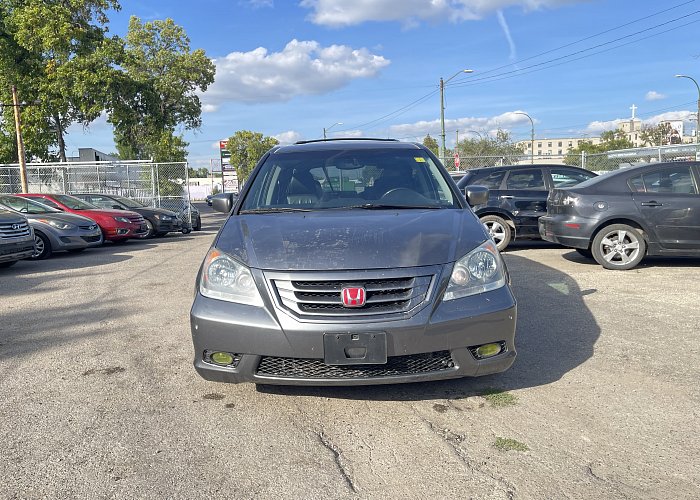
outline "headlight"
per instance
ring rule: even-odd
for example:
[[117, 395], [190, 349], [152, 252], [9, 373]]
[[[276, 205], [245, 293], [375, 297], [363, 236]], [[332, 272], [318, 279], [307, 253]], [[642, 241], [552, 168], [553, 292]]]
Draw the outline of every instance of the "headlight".
[[64, 222], [54, 220], [44, 219], [37, 219], [38, 221], [46, 224], [57, 229], [62, 230], [74, 229], [76, 226], [72, 224]]
[[173, 219], [174, 219], [174, 217], [167, 215], [160, 214], [156, 214], [155, 217], [160, 220], [165, 221], [169, 221]]
[[205, 258], [202, 270], [199, 287], [200, 292], [203, 296], [226, 301], [258, 306], [264, 305], [249, 269], [231, 258], [216, 248], [212, 248]]
[[125, 217], [117, 216], [118, 217], [113, 217], [114, 220], [118, 222], [126, 223], [130, 223], [131, 222], [129, 219]]
[[449, 284], [443, 298], [446, 301], [481, 293], [499, 288], [507, 284], [502, 259], [495, 246], [491, 241], [487, 241], [456, 262], [454, 266]]

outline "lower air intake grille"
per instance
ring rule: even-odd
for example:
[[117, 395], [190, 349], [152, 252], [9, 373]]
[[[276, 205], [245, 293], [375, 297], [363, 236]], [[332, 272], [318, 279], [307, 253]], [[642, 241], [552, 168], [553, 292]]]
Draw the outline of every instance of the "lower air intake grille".
[[322, 360], [274, 357], [262, 357], [257, 370], [257, 375], [274, 377], [312, 379], [360, 379], [380, 377], [408, 375], [449, 370], [454, 369], [454, 363], [448, 351], [438, 351], [438, 352], [401, 356], [389, 357], [386, 364], [376, 365], [327, 365]]

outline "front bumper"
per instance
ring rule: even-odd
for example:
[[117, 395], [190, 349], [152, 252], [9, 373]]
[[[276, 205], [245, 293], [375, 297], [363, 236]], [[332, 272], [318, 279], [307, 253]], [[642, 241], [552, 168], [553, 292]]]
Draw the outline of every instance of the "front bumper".
[[578, 217], [556, 215], [554, 216], [544, 216], [539, 218], [538, 224], [540, 236], [543, 240], [573, 248], [588, 249], [590, 245], [591, 236], [594, 229], [594, 222]]
[[31, 237], [9, 243], [3, 242], [0, 246], [0, 263], [9, 262], [31, 258], [35, 251], [33, 231]]
[[156, 218], [151, 222], [155, 221], [154, 227], [155, 231], [159, 233], [173, 232], [177, 231], [181, 231], [182, 227], [182, 222], [179, 218], [175, 218], [170, 220], [162, 220]]
[[133, 238], [141, 238], [148, 233], [148, 229], [146, 225], [120, 223], [120, 224], [114, 227], [103, 229], [104, 233], [104, 240], [117, 241]]
[[46, 229], [44, 234], [48, 233], [53, 250], [70, 250], [100, 246], [103, 242], [101, 230], [97, 229], [92, 231], [84, 230], [77, 230], [69, 232], [57, 230], [49, 233]]
[[[221, 382], [297, 385], [366, 385], [414, 382], [486, 375], [504, 371], [512, 365], [516, 355], [514, 340], [516, 320], [516, 303], [509, 286], [471, 297], [428, 305], [409, 318], [388, 321], [366, 322], [320, 322], [302, 321], [267, 303], [265, 307], [254, 307], [207, 298], [197, 293], [191, 312], [191, 328], [195, 352], [194, 367], [204, 379]], [[362, 333], [381, 332], [386, 334], [387, 364], [330, 366], [324, 363], [324, 333]], [[240, 354], [236, 367], [221, 367], [205, 361], [205, 351], [221, 351]], [[503, 342], [505, 350], [492, 358], [478, 360], [468, 348], [492, 342]], [[260, 369], [262, 361], [283, 369]], [[291, 367], [285, 374], [284, 366]]]

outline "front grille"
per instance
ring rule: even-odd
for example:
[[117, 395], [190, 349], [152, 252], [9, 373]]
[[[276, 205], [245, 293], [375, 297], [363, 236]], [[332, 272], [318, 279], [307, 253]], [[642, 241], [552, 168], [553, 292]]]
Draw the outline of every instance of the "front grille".
[[389, 357], [386, 364], [376, 365], [328, 365], [318, 359], [310, 359], [271, 357], [266, 356], [262, 357], [257, 369], [257, 375], [264, 376], [286, 378], [317, 379], [362, 379], [393, 376], [400, 376], [454, 370], [455, 366], [448, 350], [439, 352]]
[[[431, 275], [408, 277], [343, 280], [289, 280], [271, 279], [283, 307], [299, 315], [336, 316], [363, 316], [402, 313], [409, 311], [426, 299], [432, 279]], [[366, 292], [366, 302], [363, 307], [347, 308], [342, 303], [342, 289], [348, 287], [363, 287]]]
[[85, 230], [95, 230], [97, 227], [96, 223], [91, 225], [83, 225], [79, 226], [80, 229]]
[[136, 224], [141, 225], [145, 224], [145, 219], [140, 215], [128, 215], [127, 217], [131, 222]]
[[81, 238], [85, 241], [89, 243], [96, 242], [100, 240], [100, 236], [98, 235], [94, 236], [81, 236]]
[[26, 237], [30, 234], [28, 222], [24, 221], [19, 222], [11, 223], [0, 223], [0, 237], [9, 239], [12, 238], [17, 238]]

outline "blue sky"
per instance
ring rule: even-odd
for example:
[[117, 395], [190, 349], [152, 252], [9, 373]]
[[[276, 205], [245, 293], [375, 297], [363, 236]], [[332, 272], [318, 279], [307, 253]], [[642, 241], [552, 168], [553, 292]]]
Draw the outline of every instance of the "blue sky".
[[[595, 136], [631, 115], [630, 106], [637, 104], [637, 116], [651, 125], [661, 119], [693, 119], [698, 92], [690, 79], [673, 78], [678, 72], [700, 78], [699, 1], [673, 0], [668, 3], [644, 0], [246, 0], [182, 2], [122, 0], [122, 11], [111, 14], [110, 32], [124, 34], [131, 14], [146, 20], [170, 18], [187, 30], [193, 48], [203, 48], [217, 65], [216, 82], [201, 96], [205, 110], [201, 130], [185, 132], [192, 166], [209, 166], [209, 158], [218, 158], [217, 141], [243, 129], [261, 132], [285, 143], [322, 137], [323, 128], [333, 126], [328, 136], [372, 136], [421, 141], [427, 133], [439, 138], [439, 81], [467, 68], [474, 73], [457, 75], [445, 86], [447, 145], [453, 144], [458, 129], [462, 138], [476, 131], [484, 135], [503, 127], [518, 140], [530, 138], [530, 121], [514, 112], [525, 111], [535, 120], [536, 138]], [[86, 131], [74, 126], [67, 140], [69, 155], [81, 147], [94, 147], [106, 152], [114, 150], [109, 126], [100, 119]]]

